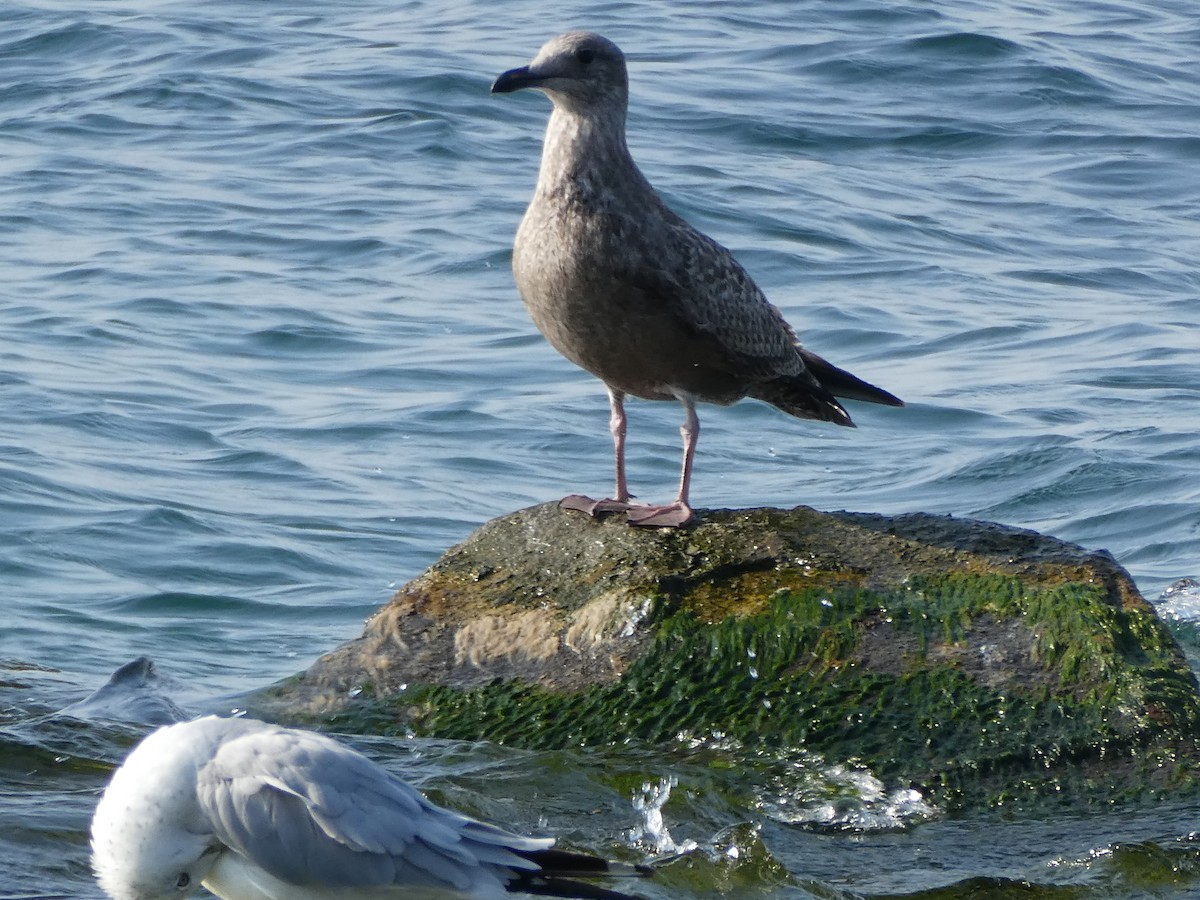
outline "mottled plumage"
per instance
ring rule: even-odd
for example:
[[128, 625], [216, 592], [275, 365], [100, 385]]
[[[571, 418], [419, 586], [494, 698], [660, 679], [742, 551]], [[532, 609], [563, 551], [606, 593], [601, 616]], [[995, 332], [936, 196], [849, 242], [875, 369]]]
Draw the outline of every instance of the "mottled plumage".
[[400, 900], [497, 900], [515, 892], [599, 900], [636, 900], [630, 896], [572, 880], [605, 874], [647, 874], [645, 869], [619, 871], [598, 858], [552, 849], [553, 839], [522, 836], [436, 806], [414, 789], [355, 751], [323, 735], [244, 719], [208, 717], [159, 729], [142, 742], [115, 773], [96, 810], [92, 826], [93, 864], [102, 888], [115, 900], [147, 900], [188, 896], [202, 884], [225, 900]]
[[[548, 41], [530, 65], [505, 72], [494, 82], [494, 93], [533, 88], [545, 92], [553, 102], [535, 194], [517, 231], [512, 264], [519, 292], [537, 327], [563, 356], [600, 378], [609, 387], [617, 468], [616, 497], [599, 502], [580, 497], [566, 498], [565, 505], [590, 511], [624, 509], [635, 524], [680, 525], [692, 518], [687, 496], [698, 425], [693, 406], [697, 400], [726, 405], [745, 397], [764, 400], [795, 416], [853, 425], [836, 396], [902, 406], [900, 400], [800, 348], [794, 332], [729, 251], [669, 210], [630, 157], [624, 133], [629, 87], [623, 53], [606, 38], [587, 32], [571, 32]], [[678, 500], [664, 507], [633, 506], [624, 480], [624, 396], [679, 401], [685, 406], [683, 470]]]

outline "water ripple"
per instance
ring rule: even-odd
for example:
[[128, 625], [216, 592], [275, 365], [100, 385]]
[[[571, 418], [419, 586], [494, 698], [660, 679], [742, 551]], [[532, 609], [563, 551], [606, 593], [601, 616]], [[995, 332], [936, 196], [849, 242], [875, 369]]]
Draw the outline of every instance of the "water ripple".
[[[48, 665], [54, 673], [28, 678], [12, 708], [20, 721], [146, 652], [180, 678], [197, 709], [293, 672], [358, 630], [375, 605], [487, 517], [610, 482], [604, 391], [544, 345], [518, 302], [508, 269], [512, 237], [535, 180], [545, 98], [488, 96], [490, 78], [527, 58], [554, 27], [540, 4], [509, 4], [501, 17], [467, 2], [288, 6], [113, 2], [86, 6], [15, 2], [0, 7], [0, 265], [0, 561], [13, 621], [0, 636], [0, 656]], [[631, 53], [630, 147], [673, 206], [734, 250], [814, 349], [909, 400], [904, 411], [855, 408], [856, 432], [794, 421], [753, 403], [704, 411], [694, 496], [703, 506], [793, 505], [988, 516], [1111, 550], [1150, 596], [1196, 570], [1200, 472], [1198, 356], [1200, 87], [1194, 10], [1180, 2], [1041, 6], [1005, 3], [698, 4], [688, 12], [610, 1], [560, 12], [612, 35]], [[78, 824], [99, 778], [80, 775], [17, 846], [66, 892], [91, 890]], [[676, 477], [679, 413], [672, 405], [631, 403], [630, 474], [641, 496], [668, 494]], [[776, 824], [735, 847], [770, 847], [828, 895], [854, 865]], [[702, 820], [690, 836], [709, 850], [745, 809]], [[846, 889], [920, 891], [910, 867]], [[43, 889], [0, 859], [0, 891]], [[1025, 878], [1015, 850], [994, 871]], [[100, 739], [114, 758], [128, 735]]]

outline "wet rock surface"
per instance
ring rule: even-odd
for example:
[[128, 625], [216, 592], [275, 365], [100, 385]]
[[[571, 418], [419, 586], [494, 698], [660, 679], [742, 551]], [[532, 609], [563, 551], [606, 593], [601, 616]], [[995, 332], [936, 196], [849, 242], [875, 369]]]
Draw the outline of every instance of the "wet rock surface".
[[682, 530], [632, 529], [617, 518], [596, 520], [546, 504], [490, 521], [402, 589], [369, 622], [362, 636], [323, 656], [309, 671], [254, 698], [278, 718], [328, 721], [345, 730], [395, 731], [546, 747], [636, 742], [664, 747], [716, 743], [732, 754], [792, 749], [861, 761], [882, 777], [932, 791], [952, 802], [1069, 790], [1091, 797], [1175, 788], [1193, 779], [1200, 711], [1195, 679], [1169, 632], [1113, 557], [1023, 529], [941, 516], [823, 513], [807, 508], [703, 511], [698, 525]]

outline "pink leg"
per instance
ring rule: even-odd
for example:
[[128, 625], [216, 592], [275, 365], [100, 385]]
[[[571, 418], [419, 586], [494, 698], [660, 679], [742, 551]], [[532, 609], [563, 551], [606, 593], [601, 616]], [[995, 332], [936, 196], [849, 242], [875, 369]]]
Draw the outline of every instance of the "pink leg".
[[699, 423], [694, 403], [690, 398], [680, 397], [685, 410], [685, 420], [680, 429], [683, 445], [683, 457], [679, 493], [675, 503], [663, 506], [643, 506], [631, 507], [626, 515], [631, 524], [642, 526], [677, 527], [687, 524], [693, 517], [693, 512], [688, 504], [688, 499], [694, 454], [699, 434]]
[[625, 450], [627, 421], [623, 405], [624, 393], [609, 386], [608, 390], [611, 410], [610, 426], [614, 447], [616, 478], [615, 487], [615, 497], [597, 500], [581, 495], [569, 495], [559, 502], [561, 508], [582, 511], [594, 516], [606, 512], [621, 512], [629, 509], [630, 494], [627, 485], [625, 466]]
[[698, 440], [700, 426], [694, 403], [690, 398], [682, 401], [685, 409], [685, 421], [680, 430], [683, 441], [683, 455], [679, 493], [676, 503], [687, 508], [695, 450]]
[[616, 480], [615, 485], [616, 492], [614, 499], [618, 502], [628, 502], [631, 497], [627, 485], [625, 463], [625, 453], [627, 422], [623, 404], [624, 396], [622, 392], [609, 388], [610, 408], [611, 406], [610, 427], [614, 445], [615, 469]]

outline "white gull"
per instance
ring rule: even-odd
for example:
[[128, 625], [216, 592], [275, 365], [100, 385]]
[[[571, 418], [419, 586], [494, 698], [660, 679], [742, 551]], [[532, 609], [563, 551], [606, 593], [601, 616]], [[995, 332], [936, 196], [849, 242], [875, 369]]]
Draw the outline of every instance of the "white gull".
[[187, 897], [202, 885], [224, 900], [367, 900], [494, 900], [524, 893], [598, 900], [634, 900], [628, 895], [574, 880], [596, 876], [649, 874], [645, 867], [622, 867], [588, 855], [553, 849], [554, 839], [522, 836], [436, 806], [416, 790], [351, 748], [320, 734], [246, 719], [209, 717], [158, 729], [140, 743], [113, 776], [98, 805], [92, 823], [93, 865], [101, 887], [115, 900]]

